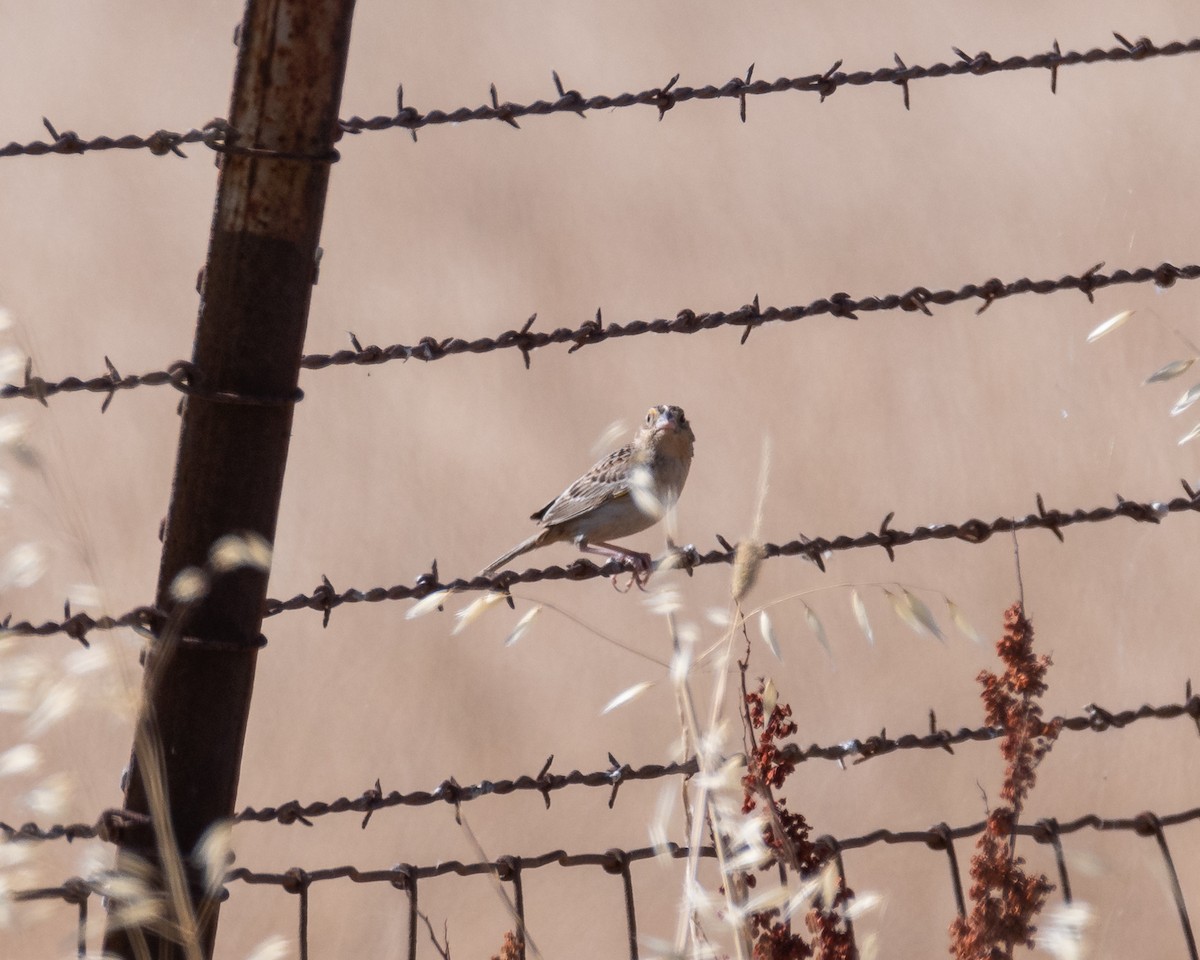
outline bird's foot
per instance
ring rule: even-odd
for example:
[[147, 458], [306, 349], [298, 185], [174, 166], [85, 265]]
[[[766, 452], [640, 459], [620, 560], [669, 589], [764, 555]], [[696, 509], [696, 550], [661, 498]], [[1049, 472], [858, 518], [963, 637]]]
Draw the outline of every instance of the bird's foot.
[[643, 591], [653, 569], [652, 557], [648, 554], [630, 550], [613, 544], [600, 542], [590, 543], [581, 539], [577, 544], [583, 552], [601, 555], [626, 565], [631, 573], [631, 581], [622, 589], [619, 583], [619, 575], [614, 575], [613, 580], [614, 588], [623, 593], [627, 592], [635, 585]]
[[619, 582], [621, 575], [613, 575], [612, 580], [614, 588], [621, 593], [627, 593], [636, 585], [640, 591], [645, 592], [647, 583], [653, 570], [652, 558], [649, 554], [630, 551], [625, 551], [622, 556], [616, 558], [629, 565], [630, 571], [630, 581], [622, 588]]

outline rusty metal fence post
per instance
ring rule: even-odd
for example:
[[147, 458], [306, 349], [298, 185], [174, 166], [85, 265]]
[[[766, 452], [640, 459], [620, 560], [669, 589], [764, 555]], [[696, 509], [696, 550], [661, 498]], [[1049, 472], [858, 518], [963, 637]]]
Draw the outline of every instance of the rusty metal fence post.
[[[203, 565], [214, 542], [229, 533], [250, 532], [274, 540], [312, 285], [347, 56], [354, 0], [249, 0], [238, 36], [239, 49], [230, 113], [231, 134], [223, 147], [217, 196], [163, 550], [156, 599], [160, 610], [172, 611], [171, 583], [182, 569]], [[161, 639], [148, 653], [142, 723], [151, 722], [161, 748], [161, 772], [148, 771], [136, 748], [126, 785], [125, 808], [133, 814], [151, 815], [151, 777], [161, 778], [198, 928], [190, 944], [148, 925], [127, 930], [109, 920], [104, 951], [130, 959], [139, 953], [157, 958], [212, 956], [218, 903], [206, 895], [190, 853], [209, 826], [233, 813], [267, 588], [267, 572], [243, 569], [215, 580], [209, 593], [178, 619], [178, 640], [164, 659]], [[127, 865], [139, 858], [162, 870], [163, 860], [154, 831], [150, 826], [131, 826], [120, 835], [120, 861]]]

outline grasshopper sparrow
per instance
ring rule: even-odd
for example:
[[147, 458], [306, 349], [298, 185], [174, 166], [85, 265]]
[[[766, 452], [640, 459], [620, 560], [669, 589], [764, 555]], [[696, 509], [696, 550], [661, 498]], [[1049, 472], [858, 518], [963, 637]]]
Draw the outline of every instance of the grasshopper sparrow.
[[678, 497], [687, 477], [693, 454], [694, 434], [680, 406], [661, 405], [650, 408], [633, 440], [607, 456], [531, 517], [543, 528], [495, 560], [480, 575], [487, 576], [524, 553], [549, 544], [570, 541], [585, 552], [598, 554], [630, 564], [637, 586], [644, 585], [651, 568], [651, 556], [611, 544], [611, 540], [629, 536], [651, 527]]

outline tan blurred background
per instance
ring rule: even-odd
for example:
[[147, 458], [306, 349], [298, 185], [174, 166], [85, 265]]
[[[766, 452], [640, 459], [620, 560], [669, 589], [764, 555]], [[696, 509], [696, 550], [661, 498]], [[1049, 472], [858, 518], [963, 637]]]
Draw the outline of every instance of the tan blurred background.
[[[909, 113], [891, 85], [751, 98], [744, 126], [734, 101], [681, 104], [660, 122], [653, 107], [523, 119], [521, 131], [486, 122], [347, 138], [333, 172], [307, 351], [435, 337], [498, 335], [537, 311], [539, 329], [579, 325], [600, 306], [609, 322], [736, 308], [754, 297], [781, 307], [846, 290], [856, 297], [977, 282], [1197, 261], [1194, 113], [1200, 57], [1063, 69], [1055, 97], [1044, 71], [914, 82]], [[1196, 419], [1166, 414], [1189, 380], [1143, 389], [1145, 375], [1187, 352], [1171, 331], [1200, 338], [1193, 284], [1008, 299], [976, 317], [975, 305], [764, 326], [739, 347], [737, 329], [538, 351], [528, 372], [515, 352], [303, 373], [270, 595], [311, 591], [325, 573], [338, 589], [409, 583], [436, 557], [443, 577], [468, 576], [531, 529], [526, 517], [591, 463], [603, 429], [664, 401], [685, 407], [699, 439], [680, 513], [680, 537], [704, 550], [749, 531], [764, 436], [774, 444], [763, 539], [864, 532], [894, 509], [898, 526], [1030, 513], [1037, 491], [1060, 509], [1173, 497], [1196, 471], [1196, 447], [1176, 443]], [[535, 774], [552, 752], [555, 772], [667, 760], [679, 732], [668, 684], [605, 716], [599, 710], [617, 692], [664, 672], [547, 610], [517, 646], [502, 642], [531, 599], [548, 602], [658, 659], [669, 655], [667, 627], [638, 597], [598, 581], [522, 588], [516, 613], [501, 608], [456, 637], [449, 613], [406, 622], [404, 602], [337, 609], [328, 630], [303, 611], [269, 620], [245, 751], [239, 806], [356, 796], [380, 779], [386, 792]], [[384, 4], [359, 2], [341, 115], [393, 113], [397, 83], [419, 110], [480, 105], [494, 81], [503, 100], [552, 99], [551, 69], [584, 95], [723, 82], [755, 63], [756, 79], [863, 68], [953, 60], [952, 46], [1004, 56], [1113, 45], [1112, 30], [1165, 43], [1200, 31], [1194, 2], [1084, 2], [758, 3]], [[5, 343], [31, 352], [41, 376], [101, 375], [106, 353], [123, 373], [159, 369], [190, 351], [216, 178], [211, 153], [192, 146], [187, 160], [124, 152], [0, 161], [0, 303], [14, 318]], [[982, 724], [975, 674], [996, 663], [990, 642], [1017, 590], [1010, 539], [947, 544], [834, 555], [825, 574], [798, 559], [769, 562], [751, 604], [802, 592], [828, 628], [832, 658], [815, 643], [795, 600], [772, 608], [785, 662], [756, 647], [752, 672], [773, 677], [806, 743], [926, 730], [931, 707], [944, 727]], [[48, 567], [37, 585], [0, 596], [18, 619], [52, 619], [79, 583], [98, 587], [100, 609], [118, 613], [151, 598], [177, 440], [176, 394], [160, 387], [121, 394], [102, 418], [95, 395], [4, 403], [0, 416], [21, 415], [39, 468], [4, 459], [14, 502], [0, 521], [3, 547], [41, 543]], [[43, 139], [42, 116], [85, 137], [193, 127], [227, 113], [238, 3], [0, 3], [0, 141]], [[1195, 517], [1174, 515], [1157, 527], [1125, 521], [1020, 537], [1025, 596], [1041, 650], [1053, 655], [1048, 713], [1179, 701], [1196, 666]], [[37, 742], [41, 768], [0, 780], [0, 820], [89, 821], [116, 804], [131, 728], [109, 694], [114, 676], [136, 683], [136, 638], [96, 634], [100, 669], [79, 679], [70, 640], [20, 641], [1, 659], [10, 687], [31, 670], [40, 696], [65, 675], [79, 702], [43, 732], [14, 712], [2, 727], [7, 745]], [[820, 834], [977, 822], [997, 800], [1002, 766], [996, 745], [966, 744], [954, 752], [903, 753], [845, 769], [824, 761], [802, 765], [787, 793]], [[1063, 736], [1044, 765], [1026, 818], [1166, 814], [1196, 805], [1196, 729], [1185, 720]], [[364, 832], [356, 815], [235, 830], [238, 864], [260, 870], [476, 859], [449, 806], [380, 811]], [[1075, 896], [1093, 907], [1089, 955], [1182, 955], [1183, 940], [1152, 840], [1083, 831], [1065, 841]], [[464, 810], [488, 856], [643, 846], [662, 786], [626, 785], [610, 812], [605, 791], [564, 790], [547, 813], [537, 794], [479, 800]], [[954, 907], [944, 854], [909, 845], [846, 854], [850, 886], [884, 897], [857, 925], [889, 957], [944, 956]], [[619, 881], [596, 870], [549, 867], [525, 876], [529, 928], [547, 957], [621, 956], [625, 943]], [[404, 957], [407, 906], [402, 892], [338, 880], [311, 891], [311, 957]], [[449, 878], [422, 884], [421, 905], [459, 958], [491, 956], [510, 922], [486, 881]], [[295, 938], [296, 900], [278, 890], [236, 884], [222, 914], [217, 955], [241, 959], [272, 932]], [[72, 907], [16, 907], [0, 939], [5, 957], [64, 957], [73, 949]], [[7, 870], [8, 887], [52, 884], [106, 862], [104, 847], [57, 842]], [[681, 873], [644, 863], [633, 871], [642, 934], [672, 936]], [[870, 584], [919, 586], [951, 634], [947, 645], [913, 635]], [[704, 612], [728, 604], [727, 568], [662, 577], [683, 592], [682, 618], [716, 638]], [[1167, 831], [1189, 903], [1200, 895], [1200, 827]], [[955, 599], [989, 643], [978, 646], [950, 631], [938, 595]], [[878, 641], [870, 648], [849, 615], [849, 583], [864, 590]], [[1139, 311], [1128, 327], [1087, 346], [1088, 330], [1126, 308]], [[1054, 872], [1048, 850], [1021, 843], [1033, 866]], [[569, 562], [572, 550], [557, 546], [529, 562]], [[632, 542], [659, 550], [660, 530]]]

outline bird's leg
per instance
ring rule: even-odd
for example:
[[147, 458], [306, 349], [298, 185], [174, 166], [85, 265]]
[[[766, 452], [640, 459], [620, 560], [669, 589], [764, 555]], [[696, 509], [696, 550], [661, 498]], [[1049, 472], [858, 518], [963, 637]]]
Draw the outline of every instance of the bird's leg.
[[[580, 538], [578, 542], [579, 549], [584, 552], [602, 555], [626, 564], [631, 568], [632, 578], [626, 591], [636, 584], [640, 590], [644, 590], [652, 569], [652, 561], [649, 554], [634, 551], [612, 544], [601, 542], [590, 543]], [[614, 577], [614, 587], [616, 582]]]

